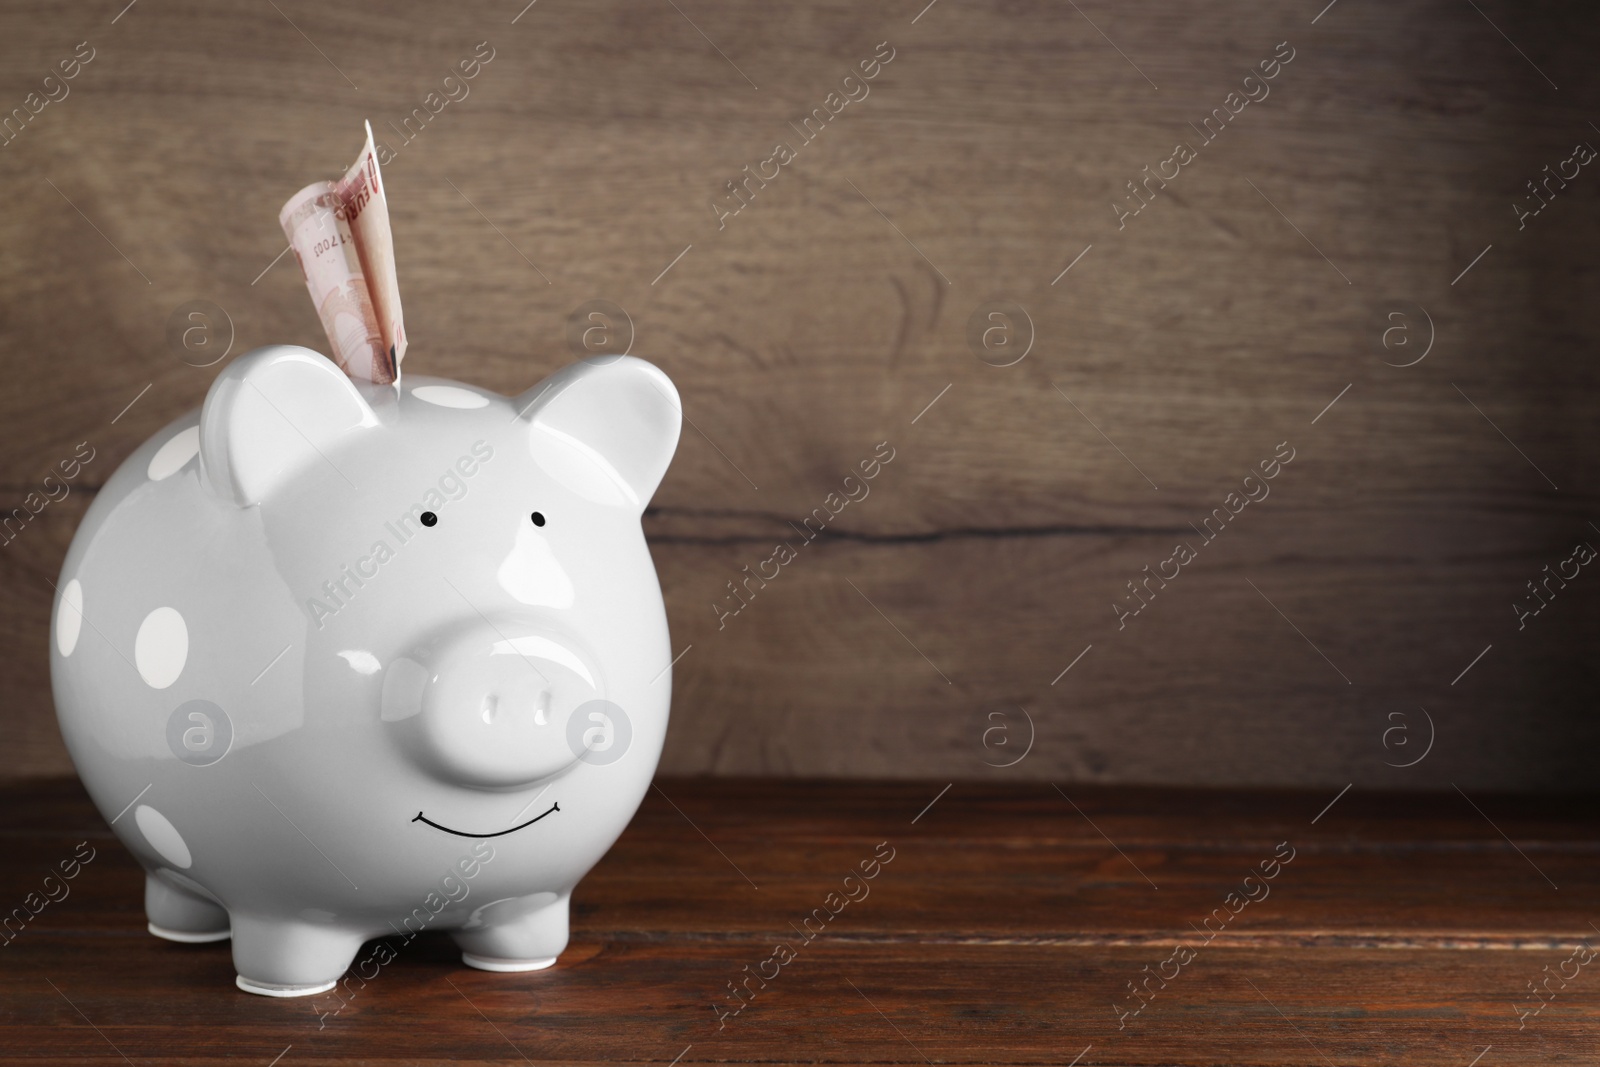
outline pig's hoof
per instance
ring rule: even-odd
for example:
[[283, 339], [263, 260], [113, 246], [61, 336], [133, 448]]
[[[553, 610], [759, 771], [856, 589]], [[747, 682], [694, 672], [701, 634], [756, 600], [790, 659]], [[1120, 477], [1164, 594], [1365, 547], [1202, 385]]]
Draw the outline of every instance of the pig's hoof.
[[330, 990], [350, 966], [364, 939], [360, 932], [337, 927], [237, 913], [233, 917], [232, 955], [239, 989], [261, 995], [281, 997], [307, 996]]
[[568, 944], [569, 892], [544, 891], [519, 898], [509, 898], [481, 907], [475, 915], [477, 926], [454, 930], [451, 935], [462, 952], [463, 962], [474, 968], [502, 972], [530, 971], [550, 967]]
[[177, 943], [208, 943], [225, 940], [231, 937], [231, 930], [227, 928], [207, 931], [195, 931], [179, 930], [162, 927], [153, 922], [147, 922], [147, 928], [150, 933], [160, 938]]
[[256, 982], [239, 975], [236, 979], [236, 985], [243, 991], [260, 995], [275, 997], [298, 997], [318, 994], [334, 988], [336, 981], [310, 985], [284, 985]]
[[541, 970], [552, 966], [558, 957], [552, 956], [543, 958], [525, 959], [512, 959], [481, 956], [463, 952], [462, 959], [465, 964], [477, 969], [495, 972], [517, 972]]
[[146, 879], [145, 903], [149, 932], [166, 940], [183, 943], [202, 943], [224, 940], [232, 936], [229, 913], [213, 899], [207, 899], [193, 892], [178, 888], [148, 873]]

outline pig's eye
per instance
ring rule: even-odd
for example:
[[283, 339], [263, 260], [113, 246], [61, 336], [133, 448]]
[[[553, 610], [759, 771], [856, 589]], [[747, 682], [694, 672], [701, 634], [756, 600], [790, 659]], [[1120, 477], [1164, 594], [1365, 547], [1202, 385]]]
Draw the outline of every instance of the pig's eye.
[[436, 514], [430, 511], [421, 513], [420, 520], [423, 526], [428, 527], [433, 527], [438, 521]]
[[542, 527], [546, 524], [546, 520], [541, 512], [536, 511], [531, 514], [531, 520], [536, 527]]

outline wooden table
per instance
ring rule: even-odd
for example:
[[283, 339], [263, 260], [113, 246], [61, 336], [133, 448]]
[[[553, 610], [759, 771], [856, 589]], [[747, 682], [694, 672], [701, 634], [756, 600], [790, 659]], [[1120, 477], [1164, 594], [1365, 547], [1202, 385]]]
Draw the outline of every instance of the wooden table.
[[[571, 946], [555, 969], [520, 976], [467, 970], [446, 939], [421, 936], [333, 1014], [328, 998], [276, 1001], [237, 992], [227, 945], [174, 946], [145, 933], [139, 871], [72, 781], [0, 788], [8, 812], [0, 902], [10, 909], [83, 840], [97, 851], [62, 901], [48, 905], [0, 951], [0, 1054], [7, 1062], [212, 1064], [415, 1063], [723, 1062], [1145, 1064], [1536, 1064], [1600, 1062], [1600, 965], [1588, 965], [1585, 943], [1600, 944], [1600, 804], [1595, 798], [1142, 790], [1022, 785], [663, 779], [621, 841], [576, 892]], [[876, 878], [844, 882], [865, 861]], [[736, 1004], [729, 983], [755, 991]], [[780, 942], [793, 957], [773, 963]]]

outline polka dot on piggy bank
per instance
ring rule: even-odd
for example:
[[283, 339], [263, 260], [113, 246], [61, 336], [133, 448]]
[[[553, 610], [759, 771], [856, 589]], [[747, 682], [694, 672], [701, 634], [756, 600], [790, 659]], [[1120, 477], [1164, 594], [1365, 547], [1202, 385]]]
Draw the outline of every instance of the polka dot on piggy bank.
[[162, 480], [177, 472], [199, 453], [199, 425], [181, 431], [162, 445], [152, 457], [147, 468], [148, 477], [152, 480]]
[[489, 400], [483, 394], [455, 386], [437, 385], [425, 385], [412, 388], [411, 393], [417, 399], [436, 406], [461, 409], [474, 409], [488, 406]]
[[135, 822], [149, 845], [167, 862], [181, 869], [188, 869], [192, 864], [192, 855], [186, 843], [174, 825], [161, 813], [148, 805], [141, 804], [134, 811]]
[[83, 588], [80, 582], [75, 578], [68, 581], [63, 588], [56, 618], [56, 642], [60, 656], [67, 657], [72, 654], [80, 637], [83, 620]]
[[172, 685], [184, 670], [188, 651], [188, 634], [184, 619], [176, 609], [164, 606], [151, 611], [141, 623], [136, 636], [134, 650], [135, 665], [142, 679], [152, 688], [164, 689]]

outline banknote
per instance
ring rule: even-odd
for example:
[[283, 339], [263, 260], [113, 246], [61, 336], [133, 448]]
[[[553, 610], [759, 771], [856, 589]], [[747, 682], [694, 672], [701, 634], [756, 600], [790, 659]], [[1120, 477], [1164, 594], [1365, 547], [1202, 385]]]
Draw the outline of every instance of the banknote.
[[341, 180], [312, 183], [291, 197], [280, 212], [279, 221], [303, 272], [312, 301], [325, 328], [335, 362], [352, 377], [385, 385], [397, 379], [406, 344], [388, 209], [369, 123], [366, 142], [358, 159]]
[[356, 161], [336, 187], [353, 234], [391, 371], [397, 374], [406, 346], [406, 341], [387, 200], [370, 122], [365, 124], [366, 142]]

